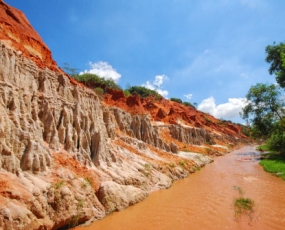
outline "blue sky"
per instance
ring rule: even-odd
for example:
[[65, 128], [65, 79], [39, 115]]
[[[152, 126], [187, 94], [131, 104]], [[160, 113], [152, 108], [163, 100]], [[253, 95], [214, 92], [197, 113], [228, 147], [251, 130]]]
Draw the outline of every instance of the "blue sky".
[[199, 105], [199, 109], [210, 113], [218, 118], [242, 122], [238, 114], [244, 104], [244, 98], [250, 86], [260, 82], [275, 83], [275, 77], [268, 74], [269, 64], [264, 61], [266, 56], [265, 45], [272, 45], [274, 41], [278, 43], [285, 41], [285, 0], [128, 0], [52, 0], [46, 1], [24, 0], [3, 0], [7, 3], [23, 11], [31, 23], [51, 50], [54, 58], [58, 65], [62, 67], [66, 63], [82, 72], [89, 71], [114, 79], [124, 88], [128, 85], [144, 85], [151, 88], [156, 88], [167, 98], [176, 97]]

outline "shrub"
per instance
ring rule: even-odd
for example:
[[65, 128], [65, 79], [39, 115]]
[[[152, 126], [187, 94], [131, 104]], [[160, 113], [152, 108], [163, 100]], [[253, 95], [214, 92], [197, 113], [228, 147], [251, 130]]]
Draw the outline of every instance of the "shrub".
[[242, 132], [244, 135], [249, 137], [251, 133], [251, 131], [249, 127], [243, 126], [242, 127]]
[[104, 90], [102, 88], [98, 87], [97, 87], [93, 90], [99, 95], [103, 95], [104, 94]]
[[125, 90], [123, 91], [125, 96], [126, 97], [127, 97], [131, 95], [130, 91], [129, 90]]
[[209, 118], [204, 116], [203, 118], [204, 118], [207, 123], [212, 123], [212, 122]]
[[182, 103], [182, 100], [178, 98], [170, 98], [170, 100], [178, 103]]
[[195, 106], [188, 102], [183, 102], [183, 105], [190, 107], [195, 108]]
[[154, 90], [149, 89], [143, 86], [132, 86], [128, 88], [124, 91], [128, 91], [130, 94], [135, 95], [135, 94], [139, 95], [144, 98], [146, 97], [153, 96], [157, 99], [161, 99], [162, 97], [159, 93]]
[[122, 88], [118, 85], [117, 85], [113, 79], [106, 79], [95, 74], [87, 73], [83, 73], [85, 74], [78, 75], [76, 79], [77, 80], [85, 84], [86, 86], [91, 87], [99, 87], [105, 90], [107, 88], [115, 89], [118, 90], [122, 90]]
[[268, 149], [272, 151], [277, 152], [284, 154], [285, 154], [285, 134], [283, 133], [273, 133], [270, 137], [267, 142]]

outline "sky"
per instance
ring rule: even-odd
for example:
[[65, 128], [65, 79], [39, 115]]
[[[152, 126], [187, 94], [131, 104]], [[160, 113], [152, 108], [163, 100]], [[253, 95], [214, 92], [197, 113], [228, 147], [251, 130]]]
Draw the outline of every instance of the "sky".
[[64, 67], [65, 63], [81, 72], [91, 72], [106, 78], [113, 78], [123, 89], [128, 86], [141, 85], [156, 90], [166, 98], [175, 97], [193, 104], [197, 103], [199, 110], [209, 113], [217, 118], [244, 123], [239, 114], [245, 104], [245, 96], [251, 86], [257, 83], [275, 83], [275, 77], [268, 73], [269, 63], [265, 62], [266, 55], [265, 46], [285, 41], [285, 0], [279, 0], [106, 0], [51, 0], [47, 1], [25, 0], [3, 0], [8, 4], [22, 11], [50, 49], [54, 59], [60, 67]]

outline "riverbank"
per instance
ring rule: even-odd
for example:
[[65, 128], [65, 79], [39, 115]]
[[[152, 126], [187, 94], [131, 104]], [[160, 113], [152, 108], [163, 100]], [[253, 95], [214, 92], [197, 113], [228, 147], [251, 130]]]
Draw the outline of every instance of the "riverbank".
[[260, 165], [263, 166], [263, 167], [265, 171], [273, 174], [278, 177], [281, 177], [284, 181], [285, 179], [285, 156], [278, 154], [270, 153], [264, 154], [260, 162]]
[[284, 155], [277, 153], [271, 152], [266, 144], [262, 144], [255, 148], [259, 151], [264, 152], [264, 154], [262, 154], [260, 164], [264, 169], [265, 171], [270, 173], [278, 177], [281, 177], [284, 181], [285, 179], [285, 155], [283, 154]]

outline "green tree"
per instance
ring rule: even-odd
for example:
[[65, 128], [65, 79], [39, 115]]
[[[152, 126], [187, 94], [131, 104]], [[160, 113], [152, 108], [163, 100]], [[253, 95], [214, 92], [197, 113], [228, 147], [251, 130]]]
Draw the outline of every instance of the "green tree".
[[267, 54], [266, 61], [271, 64], [269, 69], [269, 73], [271, 74], [275, 74], [276, 76], [276, 80], [280, 86], [280, 87], [285, 88], [285, 44], [281, 42], [282, 43], [270, 45], [266, 46], [266, 50], [265, 48]]
[[284, 115], [284, 106], [285, 104], [281, 94], [280, 88], [273, 84], [267, 84], [259, 83], [250, 88], [246, 96], [248, 103], [243, 109], [242, 118], [248, 122], [252, 124], [252, 131], [254, 136], [267, 137], [271, 135], [275, 128], [277, 122], [281, 121]]

